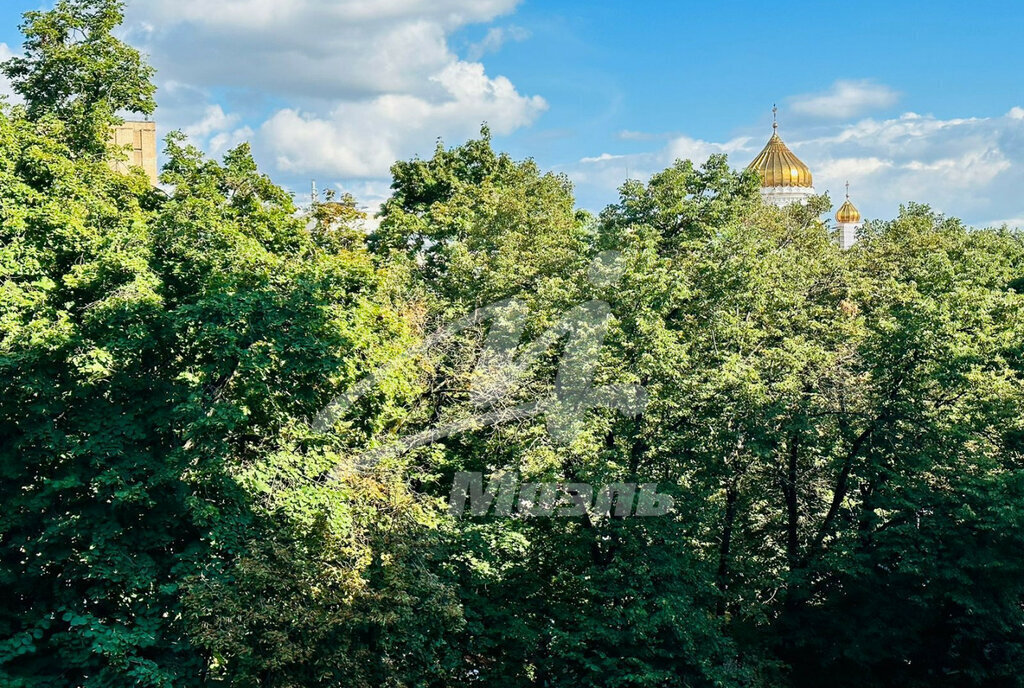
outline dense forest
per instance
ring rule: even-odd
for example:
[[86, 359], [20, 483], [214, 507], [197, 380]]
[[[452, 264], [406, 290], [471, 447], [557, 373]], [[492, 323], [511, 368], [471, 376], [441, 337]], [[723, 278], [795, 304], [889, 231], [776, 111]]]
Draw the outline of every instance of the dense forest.
[[[569, 180], [493, 150], [486, 127], [478, 139], [393, 165], [392, 194], [370, 225], [353, 198], [339, 194], [304, 208], [259, 170], [246, 144], [213, 161], [178, 134], [167, 137], [161, 189], [153, 189], [142, 172], [112, 172], [108, 130], [120, 115], [153, 113], [156, 95], [144, 57], [114, 36], [122, 13], [118, 0], [61, 0], [53, 10], [26, 14], [24, 52], [2, 65], [24, 102], [0, 106], [0, 685], [11, 687], [319, 686], [913, 687], [1024, 686], [1024, 237], [1009, 229], [974, 229], [911, 202], [893, 220], [868, 222], [856, 247], [841, 252], [823, 221], [829, 199], [780, 210], [761, 203], [757, 178], [715, 155], [701, 166], [682, 160], [646, 181], [626, 180], [617, 201], [596, 215], [577, 209]], [[523, 341], [533, 341], [581, 303], [605, 303], [611, 315], [592, 370], [594, 381], [645, 389], [642, 413], [589, 407], [572, 434], [551, 433], [543, 414], [474, 427], [365, 462], [366, 452], [476, 412], [473, 377], [490, 332], [484, 321], [462, 329], [438, 346], [425, 346], [433, 333], [469, 313], [509, 298], [523, 309]], [[449, 512], [449, 495], [459, 472], [515, 476], [524, 483], [653, 484], [673, 502], [668, 514], [644, 519], [591, 509], [569, 517]], [[565, 344], [557, 340], [500, 393], [513, 404], [551, 391]], [[370, 375], [374, 384], [326, 425], [313, 422], [326, 404]], [[595, 256], [616, 255], [616, 280], [593, 280]]]

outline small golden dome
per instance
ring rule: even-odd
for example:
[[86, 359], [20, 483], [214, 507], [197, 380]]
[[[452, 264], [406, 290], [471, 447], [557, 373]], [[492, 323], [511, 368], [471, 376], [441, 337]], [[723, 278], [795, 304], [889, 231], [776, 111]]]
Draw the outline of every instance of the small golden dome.
[[851, 203], [849, 195], [849, 184], [847, 181], [846, 188], [846, 199], [835, 215], [836, 221], [840, 223], [859, 223], [861, 220], [861, 215], [857, 208]]
[[861, 219], [861, 214], [853, 204], [847, 199], [839, 209], [835, 216], [838, 223], [858, 223]]
[[[777, 132], [778, 123], [773, 121], [773, 135], [764, 148], [747, 167], [756, 171], [761, 179], [762, 187], [768, 188], [775, 187], [813, 187], [813, 180], [811, 171], [786, 145], [779, 136]], [[773, 113], [778, 111], [773, 107]]]

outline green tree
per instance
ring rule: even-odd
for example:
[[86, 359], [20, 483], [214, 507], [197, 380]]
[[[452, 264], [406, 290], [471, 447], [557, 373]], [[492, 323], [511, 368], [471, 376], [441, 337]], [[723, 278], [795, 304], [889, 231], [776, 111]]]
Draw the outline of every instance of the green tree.
[[0, 466], [3, 512], [0, 516], [0, 573], [6, 601], [0, 614], [0, 682], [13, 686], [60, 685], [184, 685], [201, 672], [204, 662], [187, 641], [177, 620], [179, 573], [202, 549], [202, 536], [187, 516], [188, 492], [179, 478], [185, 466], [169, 459], [168, 452], [180, 443], [173, 406], [185, 391], [167, 357], [161, 278], [150, 264], [153, 193], [141, 177], [116, 175], [103, 162], [79, 158], [68, 148], [59, 120], [30, 121], [6, 106], [0, 112], [0, 212], [2, 340], [0, 344]]
[[[1022, 265], [1021, 238], [1006, 231], [973, 231], [912, 205], [893, 223], [870, 226], [864, 244], [842, 253], [818, 217], [829, 206], [826, 198], [780, 211], [761, 204], [753, 176], [731, 172], [722, 157], [699, 168], [682, 161], [645, 184], [629, 182], [595, 225], [584, 222], [567, 255], [526, 237], [483, 251], [468, 250], [503, 210], [469, 215], [450, 232], [448, 208], [474, 206], [477, 186], [519, 188], [514, 172], [472, 177], [494, 159], [480, 142], [473, 142], [396, 173], [396, 192], [375, 246], [385, 246], [396, 228], [414, 228], [393, 246], [410, 246], [438, 314], [463, 312], [467, 305], [518, 293], [532, 311], [525, 339], [535, 336], [572, 305], [593, 297], [607, 300], [617, 315], [601, 355], [599, 380], [639, 382], [650, 394], [646, 412], [635, 420], [596, 410], [570, 446], [550, 441], [539, 419], [449, 438], [415, 460], [443, 478], [423, 487], [443, 497], [454, 470], [516, 471], [524, 480], [603, 483], [656, 481], [677, 498], [672, 518], [545, 520], [479, 518], [452, 524], [450, 574], [457, 581], [468, 626], [458, 641], [466, 663], [460, 679], [498, 685], [816, 685], [848, 676], [852, 685], [984, 685], [1011, 682], [1022, 642], [1017, 568], [1022, 390], [1018, 280]], [[432, 358], [422, 426], [471, 414], [472, 361], [480, 352], [482, 328]], [[599, 249], [620, 250], [627, 269], [615, 289], [593, 289], [585, 280], [586, 261]], [[516, 390], [528, 397], [543, 391], [557, 364], [557, 349]], [[462, 252], [480, 262], [464, 274], [452, 269]], [[532, 266], [521, 273], [491, 271], [488, 266], [515, 263]], [[465, 174], [473, 184], [452, 183]]]
[[[458, 610], [445, 587], [431, 571], [432, 531], [439, 509], [411, 493], [398, 467], [384, 467], [375, 474], [349, 470], [370, 438], [404, 419], [406, 400], [417, 388], [415, 376], [398, 369], [353, 417], [341, 418], [331, 434], [313, 433], [308, 423], [335, 394], [351, 386], [363, 375], [388, 363], [414, 343], [409, 321], [393, 300], [389, 274], [376, 268], [360, 243], [339, 242], [334, 214], [327, 227], [316, 209], [312, 224], [297, 216], [289, 196], [258, 172], [246, 145], [230, 152], [220, 166], [172, 138], [164, 179], [176, 189], [156, 220], [156, 257], [178, 325], [179, 361], [196, 394], [187, 444], [181, 447], [182, 459], [207, 457], [212, 471], [189, 474], [195, 490], [206, 493], [200, 514], [214, 544], [201, 566], [184, 579], [184, 612], [191, 639], [217, 659], [211, 674], [230, 684], [276, 686], [392, 685], [413, 682], [448, 660], [440, 636], [458, 621]], [[211, 490], [222, 472], [241, 490], [241, 497], [216, 499]]]
[[[724, 157], [675, 164], [645, 182], [629, 181], [598, 218], [576, 210], [569, 181], [493, 150], [489, 136], [393, 166], [393, 191], [372, 234], [352, 197], [330, 197], [305, 213], [259, 169], [245, 144], [212, 161], [175, 134], [168, 138], [163, 195], [138, 175], [116, 175], [104, 161], [108, 128], [119, 111], [152, 112], [151, 72], [134, 50], [112, 38], [122, 3], [64, 0], [54, 10], [26, 15], [26, 55], [5, 64], [27, 107], [0, 106], [0, 586], [0, 684], [14, 686], [530, 686], [707, 687], [808, 686], [1017, 686], [1024, 657], [1024, 241], [1018, 232], [972, 229], [915, 204], [889, 222], [870, 223], [856, 248], [841, 252], [821, 220], [828, 198], [780, 210], [761, 203], [755, 176], [731, 171]], [[570, 440], [552, 439], [541, 416], [471, 430], [366, 466], [366, 451], [480, 411], [479, 387], [491, 371], [476, 367], [488, 334], [506, 322], [479, 323], [418, 354], [429, 333], [476, 308], [512, 297], [525, 318], [523, 342], [533, 341], [580, 303], [603, 300], [613, 312], [604, 340], [594, 344], [595, 384], [640, 384], [648, 400], [639, 416], [590, 408]], [[443, 508], [456, 471], [515, 472], [524, 482], [655, 483], [676, 502], [669, 515], [639, 519], [589, 512], [573, 518], [449, 517]], [[558, 340], [505, 388], [505, 403], [531, 402], [551, 393], [565, 343]], [[310, 422], [328, 401], [373, 371], [377, 385], [325, 430]], [[594, 257], [615, 250], [623, 274], [611, 285], [589, 279]]]
[[413, 275], [428, 292], [461, 309], [534, 289], [540, 282], [570, 274], [584, 258], [589, 235], [587, 214], [576, 212], [570, 183], [566, 177], [541, 172], [533, 160], [518, 161], [492, 150], [489, 131], [484, 127], [479, 138], [448, 150], [439, 142], [432, 159], [398, 162], [392, 167], [393, 195], [382, 207], [380, 227], [370, 236], [370, 248], [383, 258], [405, 257], [414, 263]]
[[862, 284], [851, 296], [865, 331], [850, 362], [851, 373], [841, 389], [845, 403], [833, 407], [848, 450], [830, 455], [826, 482], [805, 500], [824, 514], [807, 534], [805, 550], [788, 577], [787, 604], [778, 620], [783, 656], [792, 664], [796, 685], [819, 685], [825, 678], [834, 685], [909, 686], [1020, 685], [1019, 670], [1024, 650], [1024, 593], [1021, 562], [1022, 410], [1024, 404], [1021, 356], [1023, 302], [1012, 286], [1024, 267], [1024, 243], [1019, 235], [1000, 230], [971, 230], [922, 206], [910, 205], [894, 221], [869, 225], [865, 240], [847, 256]]
[[242, 685], [335, 685], [345, 675], [356, 685], [382, 685], [434, 667], [441, 628], [458, 623], [458, 611], [426, 564], [437, 510], [387, 474], [324, 481], [377, 427], [396, 422], [413, 379], [399, 370], [341, 434], [328, 438], [311, 433], [307, 423], [332, 396], [405, 346], [411, 328], [392, 298], [388, 278], [359, 246], [343, 250], [305, 225], [287, 194], [259, 173], [245, 145], [227, 154], [220, 165], [171, 137], [165, 179], [175, 190], [166, 200], [140, 177], [116, 174], [102, 161], [74, 156], [51, 117], [35, 123], [8, 106], [0, 114], [0, 190], [2, 205], [3, 340], [0, 344], [0, 466], [2, 499], [0, 573], [8, 602], [0, 614], [0, 681], [9, 686], [195, 685], [215, 679]]
[[21, 30], [25, 36], [24, 55], [9, 59], [2, 66], [3, 73], [11, 80], [14, 90], [24, 98], [29, 117], [35, 121], [50, 115], [62, 121], [73, 152], [99, 156], [105, 155], [111, 125], [119, 122], [118, 114], [125, 112], [149, 115], [155, 110], [153, 71], [138, 51], [115, 37], [113, 31], [123, 20], [124, 0], [60, 0], [52, 10], [27, 12]]
[[[575, 442], [565, 446], [546, 437], [543, 418], [454, 437], [420, 456], [429, 471], [447, 478], [424, 487], [445, 496], [454, 470], [518, 472], [524, 481], [588, 482], [592, 484], [657, 481], [680, 498], [687, 519], [606, 519], [593, 516], [554, 521], [493, 518], [456, 523], [451, 536], [451, 574], [457, 578], [467, 619], [460, 679], [495, 685], [729, 685], [758, 679], [766, 663], [741, 654], [717, 612], [720, 596], [716, 583], [717, 559], [691, 544], [713, 517], [705, 504], [715, 489], [687, 496], [679, 471], [668, 418], [630, 419], [596, 410]], [[759, 205], [752, 179], [730, 172], [721, 158], [700, 170], [681, 163], [645, 186], [627, 184], [620, 209], [608, 211], [599, 226], [578, 215], [576, 241], [542, 240], [550, 221], [523, 225], [492, 222], [492, 218], [514, 217], [524, 188], [520, 168], [510, 164], [483, 183], [451, 184], [420, 197], [396, 180], [396, 194], [381, 230], [386, 237], [398, 217], [404, 227], [444, 227], [447, 208], [476, 206], [479, 187], [491, 187], [489, 211], [468, 215], [459, 232], [446, 232], [443, 246], [412, 243], [415, 251], [426, 251], [424, 281], [435, 287], [439, 314], [509, 294], [522, 299], [531, 310], [525, 340], [535, 336], [577, 303], [593, 298], [608, 300], [617, 316], [605, 346], [598, 376], [601, 382], [636, 382], [670, 389], [677, 398], [663, 400], [677, 410], [709, 374], [711, 361], [686, 361], [684, 340], [669, 348], [668, 341], [695, 335], [723, 299], [750, 299], [760, 318], [781, 322], [787, 313], [771, 314], [788, 287], [817, 268], [799, 269], [789, 263], [800, 251], [794, 245], [781, 256], [771, 253], [771, 245], [786, 245], [794, 233], [777, 228], [748, 232], [746, 224]], [[437, 423], [472, 413], [472, 363], [482, 342], [478, 330], [431, 359], [433, 379], [420, 423]], [[595, 287], [587, 280], [587, 266], [599, 247], [622, 250], [627, 272], [615, 287]], [[432, 159], [428, 179], [449, 179], [482, 167], [462, 164], [466, 157], [492, 159], [479, 141]], [[549, 390], [560, 351], [557, 345], [515, 393], [523, 401]], [[448, 289], [453, 257], [463, 253], [483, 263]], [[827, 253], [828, 238], [819, 224], [801, 245]], [[776, 302], [747, 292], [751, 277], [772, 287]], [[502, 242], [489, 251], [470, 250], [478, 236], [499, 235]], [[667, 384], [684, 369], [694, 378], [689, 389]], [[707, 426], [686, 427], [695, 445], [707, 436]], [[702, 469], [699, 458], [717, 455], [710, 446], [687, 466], [692, 473]], [[489, 265], [521, 265], [519, 271], [491, 271]], [[655, 330], [656, 318], [667, 318], [671, 324]], [[673, 331], [686, 316], [691, 327]], [[710, 289], [705, 293], [695, 289], [696, 280]], [[797, 294], [783, 303], [801, 305]], [[542, 179], [536, 171], [527, 189]], [[416, 182], [413, 192], [431, 186]], [[406, 199], [424, 199], [422, 208]], [[774, 272], [761, 270], [770, 261]]]

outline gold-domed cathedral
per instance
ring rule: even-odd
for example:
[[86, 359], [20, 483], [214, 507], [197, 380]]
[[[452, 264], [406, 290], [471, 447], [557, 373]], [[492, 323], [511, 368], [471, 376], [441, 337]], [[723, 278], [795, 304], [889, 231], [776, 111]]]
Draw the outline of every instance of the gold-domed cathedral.
[[[816, 194], [813, 184], [813, 176], [810, 168], [793, 153], [778, 134], [777, 107], [773, 107], [773, 134], [765, 146], [747, 168], [756, 171], [761, 181], [761, 195], [765, 202], [781, 208], [794, 203], [806, 203], [808, 199]], [[862, 225], [860, 214], [850, 200], [848, 183], [846, 201], [836, 214], [840, 246], [845, 249], [849, 248], [855, 243], [857, 231]]]

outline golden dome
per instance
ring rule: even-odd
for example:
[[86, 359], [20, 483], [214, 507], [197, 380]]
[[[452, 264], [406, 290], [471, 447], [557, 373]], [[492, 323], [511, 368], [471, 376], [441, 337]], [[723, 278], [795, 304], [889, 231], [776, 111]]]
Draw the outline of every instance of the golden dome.
[[836, 221], [840, 223], [859, 223], [861, 220], [861, 215], [857, 208], [851, 203], [849, 196], [849, 185], [847, 182], [847, 190], [846, 199], [835, 215]]
[[[813, 187], [813, 181], [811, 171], [785, 144], [775, 131], [765, 147], [747, 168], [757, 171], [761, 179], [762, 187]], [[777, 124], [772, 125], [777, 128]]]
[[861, 214], [853, 204], [847, 199], [839, 209], [835, 216], [838, 223], [858, 223], [861, 219]]
[[793, 187], [808, 188], [813, 187], [812, 175], [808, 167], [794, 155], [778, 135], [777, 131], [778, 125], [776, 118], [778, 108], [773, 105], [773, 135], [759, 155], [747, 167], [758, 172], [763, 188], [784, 187]]

